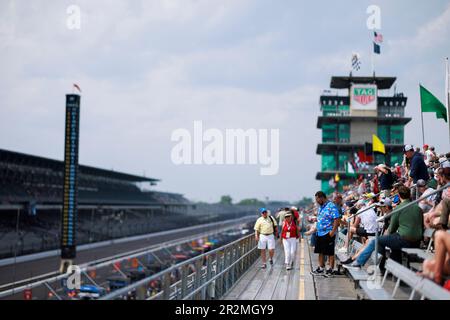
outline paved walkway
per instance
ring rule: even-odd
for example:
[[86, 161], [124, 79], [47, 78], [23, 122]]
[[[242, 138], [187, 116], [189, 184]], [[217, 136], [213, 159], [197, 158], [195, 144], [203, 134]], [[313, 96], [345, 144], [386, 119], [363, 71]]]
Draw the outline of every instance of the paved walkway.
[[326, 278], [322, 276], [315, 277], [310, 274], [310, 271], [317, 266], [317, 256], [312, 253], [306, 239], [302, 240], [298, 246], [297, 255], [294, 270], [286, 271], [284, 265], [284, 251], [277, 241], [277, 246], [273, 266], [268, 265], [267, 269], [260, 269], [261, 261], [259, 260], [243, 276], [228, 293], [224, 298], [226, 300], [321, 300], [334, 299], [332, 300], [344, 299], [349, 300], [357, 298], [357, 292], [352, 281], [346, 276], [335, 276], [331, 278]]

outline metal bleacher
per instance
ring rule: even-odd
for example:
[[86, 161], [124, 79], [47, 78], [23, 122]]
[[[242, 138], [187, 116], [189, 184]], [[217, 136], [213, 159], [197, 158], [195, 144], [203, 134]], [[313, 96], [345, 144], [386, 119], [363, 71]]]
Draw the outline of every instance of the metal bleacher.
[[[442, 287], [427, 279], [419, 276], [411, 270], [392, 260], [388, 259], [386, 263], [386, 270], [381, 284], [378, 284], [376, 280], [361, 281], [359, 284], [367, 297], [372, 300], [394, 300], [399, 289], [401, 283], [406, 284], [410, 289], [409, 300], [413, 300], [418, 294], [421, 300], [427, 299], [436, 300], [450, 300], [450, 293]], [[390, 273], [396, 280], [393, 292], [388, 291], [384, 286]]]
[[[426, 249], [403, 249], [405, 265], [400, 264], [391, 259], [388, 259], [385, 266], [386, 271], [383, 276], [379, 269], [379, 265], [373, 268], [375, 261], [375, 251], [369, 260], [372, 262], [371, 270], [366, 269], [354, 270], [348, 270], [349, 277], [354, 281], [355, 287], [361, 290], [358, 294], [359, 299], [382, 300], [411, 300], [420, 298], [422, 300], [426, 299], [435, 300], [450, 300], [450, 293], [446, 290], [432, 281], [417, 274], [415, 271], [421, 270], [422, 263], [412, 262], [414, 258], [419, 258], [421, 262], [426, 259], [431, 259], [435, 255], [431, 252], [432, 244], [432, 237], [435, 230], [431, 229], [425, 231], [424, 236], [431, 239]], [[349, 250], [350, 256], [355, 254], [362, 246], [360, 242], [352, 240]], [[339, 233], [337, 244], [340, 247], [345, 241], [345, 234]], [[337, 259], [338, 263], [346, 259], [349, 255], [343, 255], [337, 254]], [[392, 281], [387, 278], [390, 274], [392, 277]], [[380, 253], [377, 257], [381, 258]]]

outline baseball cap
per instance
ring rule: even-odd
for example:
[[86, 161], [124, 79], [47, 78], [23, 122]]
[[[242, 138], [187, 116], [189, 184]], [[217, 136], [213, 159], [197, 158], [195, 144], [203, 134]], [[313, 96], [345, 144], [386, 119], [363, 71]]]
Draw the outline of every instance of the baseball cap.
[[261, 214], [262, 214], [268, 211], [267, 210], [267, 209], [263, 207], [264, 208], [260, 208], [259, 210]]
[[292, 216], [292, 214], [293, 213], [289, 212], [285, 214], [285, 217]]
[[392, 202], [390, 198], [386, 198], [382, 199], [379, 203], [378, 201], [377, 206], [392, 206]]
[[424, 148], [428, 148], [429, 147], [428, 144], [426, 144], [422, 147]]
[[403, 151], [405, 152], [410, 151], [414, 151], [414, 147], [411, 145], [406, 145], [405, 144], [404, 149]]
[[426, 184], [425, 180], [421, 179], [420, 179], [418, 180], [417, 181], [417, 185], [418, 187], [422, 187], [426, 186]]
[[375, 197], [375, 194], [371, 192], [369, 193], [364, 194], [364, 197], [367, 199], [371, 199]]

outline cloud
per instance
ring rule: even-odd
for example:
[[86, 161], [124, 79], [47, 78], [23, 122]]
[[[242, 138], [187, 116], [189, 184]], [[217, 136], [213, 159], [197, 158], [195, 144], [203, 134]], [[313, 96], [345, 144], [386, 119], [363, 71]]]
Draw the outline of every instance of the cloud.
[[[139, 174], [144, 173], [162, 179], [161, 189], [181, 192], [198, 199], [217, 200], [221, 194], [231, 193], [234, 198], [251, 197], [266, 197], [294, 200], [304, 195], [309, 197], [320, 185], [314, 178], [320, 167], [320, 157], [314, 153], [321, 133], [316, 127], [321, 89], [327, 89], [331, 75], [348, 74], [352, 50], [363, 54], [363, 68], [368, 71], [370, 64], [364, 55], [368, 40], [344, 36], [356, 33], [354, 23], [361, 20], [363, 29], [365, 10], [348, 10], [345, 4], [331, 5], [325, 13], [318, 5], [292, 2], [284, 6], [267, 1], [244, 0], [214, 1], [207, 0], [97, 1], [80, 0], [52, 3], [45, 1], [0, 1], [0, 99], [2, 103], [0, 114], [0, 147], [61, 159], [63, 154], [64, 94], [71, 91], [71, 84], [76, 81], [83, 88], [81, 120], [81, 161], [87, 164]], [[281, 136], [280, 175], [261, 178], [258, 169], [250, 166], [214, 167], [176, 167], [170, 162], [171, 132], [178, 128], [191, 128], [194, 120], [203, 120], [205, 127], [223, 130], [227, 128], [279, 128]], [[399, 75], [399, 84], [410, 98], [407, 112], [417, 117], [416, 79], [425, 74], [434, 87], [440, 84], [439, 76], [428, 72], [434, 65], [428, 60], [431, 54], [448, 50], [447, 40], [449, 7], [436, 18], [426, 15], [429, 19], [413, 35], [390, 40], [378, 66], [380, 70]], [[83, 24], [78, 32], [66, 28], [66, 7], [74, 2], [81, 7]], [[415, 122], [407, 127], [407, 139], [413, 143], [420, 140], [420, 129]], [[336, 12], [348, 12], [348, 19], [342, 24], [336, 24]], [[441, 126], [426, 134], [439, 141]], [[400, 20], [405, 25], [416, 31], [407, 21]]]

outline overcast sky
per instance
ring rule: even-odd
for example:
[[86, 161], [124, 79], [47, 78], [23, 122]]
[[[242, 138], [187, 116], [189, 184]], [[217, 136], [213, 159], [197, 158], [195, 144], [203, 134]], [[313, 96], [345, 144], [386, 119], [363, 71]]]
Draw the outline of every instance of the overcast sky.
[[[181, 193], [193, 200], [216, 201], [224, 194], [230, 194], [234, 200], [253, 197], [294, 201], [304, 196], [312, 196], [321, 186], [314, 178], [321, 165], [315, 148], [321, 139], [321, 132], [316, 126], [320, 108], [318, 102], [321, 91], [328, 88], [331, 75], [349, 75], [351, 52], [360, 52], [363, 66], [357, 75], [369, 75], [371, 68], [372, 33], [366, 28], [366, 8], [373, 3], [381, 7], [383, 43], [381, 56], [376, 57], [375, 67], [377, 75], [398, 77], [396, 89], [409, 97], [406, 115], [414, 119], [406, 126], [405, 142], [417, 145], [422, 144], [419, 105], [419, 81], [443, 101], [444, 93], [444, 57], [450, 56], [450, 1], [359, 1], [174, 0], [116, 1], [105, 0], [65, 1], [15, 1], [1, 0], [0, 7], [0, 148], [58, 159], [63, 159], [65, 94], [72, 91], [71, 84], [75, 82], [82, 88], [80, 148], [80, 163], [93, 166], [163, 179], [157, 189]], [[170, 156], [172, 147], [171, 134], [177, 128], [193, 130], [193, 120], [202, 120], [205, 128], [280, 129], [280, 169], [276, 176], [260, 176], [259, 165], [216, 166], [196, 165], [173, 165]], [[447, 125], [432, 114], [424, 114], [426, 141], [442, 152], [450, 150]], [[67, 26], [67, 8], [74, 3], [81, 8], [81, 30], [70, 30]]]

